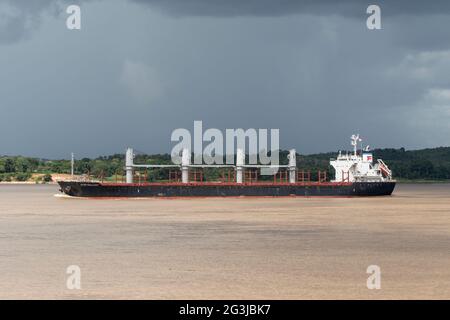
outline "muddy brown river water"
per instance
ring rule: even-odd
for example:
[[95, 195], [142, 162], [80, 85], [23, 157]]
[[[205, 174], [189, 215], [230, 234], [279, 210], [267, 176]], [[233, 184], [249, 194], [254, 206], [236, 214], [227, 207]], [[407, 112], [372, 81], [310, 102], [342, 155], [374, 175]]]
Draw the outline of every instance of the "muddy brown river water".
[[[368, 198], [272, 198], [96, 200], [56, 198], [57, 185], [0, 185], [0, 298], [127, 299], [312, 299], [320, 298], [381, 299], [400, 298], [450, 299], [450, 184], [423, 184], [419, 185], [398, 185], [392, 197]], [[71, 290], [66, 287], [66, 267], [77, 264], [81, 271], [81, 290]], [[378, 265], [381, 270], [381, 289], [369, 290], [366, 285], [368, 265]]]

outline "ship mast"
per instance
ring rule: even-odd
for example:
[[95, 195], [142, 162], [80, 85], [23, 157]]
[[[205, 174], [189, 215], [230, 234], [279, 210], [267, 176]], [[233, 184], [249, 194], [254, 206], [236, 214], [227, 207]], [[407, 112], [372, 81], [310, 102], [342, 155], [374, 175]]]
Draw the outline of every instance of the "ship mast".
[[357, 157], [357, 148], [358, 142], [362, 141], [362, 139], [360, 139], [360, 135], [358, 134], [353, 134], [351, 137], [351, 143], [354, 149], [354, 156]]
[[71, 156], [71, 178], [75, 177], [74, 176], [74, 154], [72, 151]]

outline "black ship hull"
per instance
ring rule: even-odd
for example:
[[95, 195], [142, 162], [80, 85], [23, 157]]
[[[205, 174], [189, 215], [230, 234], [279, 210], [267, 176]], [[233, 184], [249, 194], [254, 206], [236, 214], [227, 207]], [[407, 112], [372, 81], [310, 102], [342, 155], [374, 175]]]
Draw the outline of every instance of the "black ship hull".
[[323, 183], [296, 183], [292, 184], [286, 183], [246, 183], [242, 184], [232, 183], [153, 183], [137, 184], [115, 183], [85, 182], [73, 181], [62, 181], [58, 182], [61, 188], [60, 191], [70, 196], [79, 197], [108, 197], [112, 198], [125, 197], [227, 197], [250, 196], [264, 197], [297, 196], [327, 196], [331, 197], [338, 196], [348, 197], [355, 196], [376, 196], [391, 195], [395, 186], [395, 182], [369, 182], [335, 183], [331, 182]]

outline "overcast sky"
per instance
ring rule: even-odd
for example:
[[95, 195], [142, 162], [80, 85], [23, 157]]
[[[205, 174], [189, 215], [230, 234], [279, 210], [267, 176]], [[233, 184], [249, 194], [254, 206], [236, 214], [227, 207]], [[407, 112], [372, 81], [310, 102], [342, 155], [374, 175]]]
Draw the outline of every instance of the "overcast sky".
[[[177, 128], [193, 129], [193, 120], [202, 120], [205, 128], [280, 128], [280, 145], [285, 149], [294, 147], [300, 153], [333, 151], [349, 147], [349, 135], [358, 132], [372, 147], [405, 147], [409, 149], [450, 145], [450, 1], [374, 1], [346, 0], [342, 1], [282, 0], [37, 0], [0, 0], [0, 154], [35, 156], [49, 158], [67, 158], [73, 150], [78, 157], [119, 153], [127, 146], [149, 153], [169, 152], [174, 144], [170, 140], [170, 133]], [[82, 30], [67, 30], [65, 8], [70, 4], [81, 4]], [[368, 4], [380, 4], [382, 17], [382, 30], [368, 30], [366, 26]]]

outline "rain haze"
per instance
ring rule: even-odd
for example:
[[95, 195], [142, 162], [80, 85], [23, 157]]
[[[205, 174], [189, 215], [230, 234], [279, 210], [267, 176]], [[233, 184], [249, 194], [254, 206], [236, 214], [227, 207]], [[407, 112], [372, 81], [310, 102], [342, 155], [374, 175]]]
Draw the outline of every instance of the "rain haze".
[[[450, 1], [372, 1], [303, 1], [235, 0], [231, 1], [193, 0], [119, 0], [53, 1], [0, 0], [0, 113], [0, 154], [32, 156], [47, 158], [68, 158], [73, 151], [79, 157], [122, 153], [127, 145], [148, 153], [169, 153], [174, 144], [170, 139], [171, 132], [178, 128], [192, 129], [195, 120], [202, 120], [204, 128], [280, 128], [280, 147], [296, 148], [299, 153], [327, 152], [349, 147], [349, 135], [358, 132], [372, 147], [403, 147], [411, 149], [449, 145], [450, 127]], [[366, 8], [373, 3], [381, 7], [381, 30], [368, 30]], [[66, 7], [72, 4], [81, 6], [81, 30], [68, 30]]]

